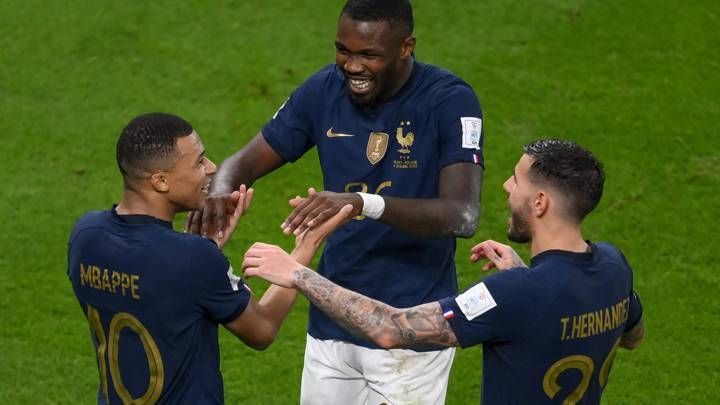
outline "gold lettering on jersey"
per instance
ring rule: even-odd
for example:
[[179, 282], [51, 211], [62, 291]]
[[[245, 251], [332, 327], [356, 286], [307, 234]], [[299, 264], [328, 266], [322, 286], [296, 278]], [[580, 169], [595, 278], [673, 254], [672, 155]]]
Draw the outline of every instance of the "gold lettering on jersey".
[[385, 155], [389, 142], [389, 135], [385, 133], [379, 132], [371, 132], [368, 142], [367, 146], [366, 155], [371, 164], [375, 164], [381, 160]]
[[401, 121], [399, 126], [396, 130], [396, 139], [401, 148], [397, 150], [400, 154], [397, 158], [393, 160], [393, 167], [397, 169], [416, 169], [418, 166], [418, 161], [414, 159], [410, 156], [411, 151], [410, 147], [413, 145], [415, 136], [413, 132], [404, 133], [404, 127], [410, 126], [410, 121]]
[[560, 340], [567, 340], [572, 339], [585, 338], [601, 334], [624, 325], [628, 318], [629, 314], [629, 297], [617, 303], [612, 305], [595, 311], [572, 316], [562, 317], [560, 321], [562, 328]]
[[140, 297], [138, 292], [139, 288], [139, 282], [140, 276], [137, 275], [114, 271], [107, 269], [101, 269], [97, 266], [91, 265], [87, 265], [80, 263], [80, 285], [90, 287], [99, 290], [130, 297], [139, 301]]

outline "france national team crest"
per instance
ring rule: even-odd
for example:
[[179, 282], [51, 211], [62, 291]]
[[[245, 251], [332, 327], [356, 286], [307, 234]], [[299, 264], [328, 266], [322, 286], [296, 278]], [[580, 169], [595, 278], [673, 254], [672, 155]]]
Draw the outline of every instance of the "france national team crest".
[[397, 127], [395, 136], [396, 140], [400, 147], [397, 151], [399, 154], [396, 159], [393, 160], [393, 167], [397, 169], [416, 169], [418, 166], [418, 161], [411, 156], [412, 151], [411, 147], [414, 145], [415, 135], [410, 129], [411, 121], [401, 121], [399, 126]]
[[384, 157], [387, 150], [388, 145], [389, 141], [389, 135], [385, 133], [379, 132], [371, 132], [368, 143], [366, 151], [366, 155], [371, 164], [375, 164], [380, 161]]

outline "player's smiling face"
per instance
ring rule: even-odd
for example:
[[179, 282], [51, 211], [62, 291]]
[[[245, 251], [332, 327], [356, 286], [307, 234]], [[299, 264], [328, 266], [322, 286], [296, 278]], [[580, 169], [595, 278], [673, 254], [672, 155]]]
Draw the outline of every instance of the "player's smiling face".
[[369, 104], [374, 102], [387, 100], [400, 89], [409, 76], [408, 63], [410, 63], [415, 44], [415, 38], [409, 35], [403, 27], [392, 26], [386, 21], [356, 21], [346, 15], [342, 14], [339, 20], [336, 41], [336, 64], [344, 72], [347, 89], [353, 101], [359, 104]]
[[511, 212], [511, 216], [508, 221], [508, 238], [512, 241], [520, 243], [526, 243], [531, 241], [532, 237], [532, 231], [531, 220], [532, 210], [530, 205], [532, 193], [535, 192], [535, 187], [531, 182], [528, 175], [531, 164], [531, 158], [525, 153], [515, 167], [512, 175], [504, 182], [503, 187], [508, 194], [508, 204]]
[[169, 183], [168, 197], [179, 211], [193, 210], [202, 208], [210, 186], [211, 176], [216, 172], [216, 165], [206, 157], [203, 145], [197, 133], [193, 131], [190, 135], [177, 139], [176, 150], [178, 157], [173, 168], [168, 171], [167, 175]]

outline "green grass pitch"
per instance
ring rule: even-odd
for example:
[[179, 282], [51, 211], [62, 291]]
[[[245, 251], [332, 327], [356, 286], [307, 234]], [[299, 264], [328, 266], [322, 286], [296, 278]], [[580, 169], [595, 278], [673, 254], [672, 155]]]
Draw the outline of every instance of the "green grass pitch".
[[[457, 243], [458, 277], [463, 288], [481, 275], [478, 267], [467, 263], [471, 243], [487, 238], [504, 239], [508, 211], [501, 186], [527, 142], [542, 137], [567, 137], [587, 146], [606, 164], [607, 180], [603, 202], [586, 222], [585, 237], [619, 244], [634, 267], [636, 288], [644, 301], [647, 337], [637, 352], [619, 351], [604, 397], [604, 404], [719, 403], [720, 269], [717, 263], [720, 167], [720, 7], [716, 0], [522, 1], [415, 0], [417, 58], [452, 70], [474, 86], [485, 113], [486, 168], [480, 229], [474, 238]], [[125, 2], [7, 0], [0, 2], [0, 151], [2, 158], [0, 208], [0, 404], [93, 403], [98, 385], [97, 370], [87, 325], [66, 278], [66, 239], [73, 222], [86, 210], [107, 208], [120, 197], [121, 183], [114, 161], [114, 144], [121, 128], [135, 115], [151, 111], [175, 112], [188, 119], [200, 133], [211, 158], [221, 161], [251, 138], [298, 84], [316, 70], [333, 61], [335, 22], [343, 1], [301, 1]], [[298, 403], [307, 303], [301, 298], [272, 348], [254, 353], [224, 331], [220, 337], [227, 403], [270, 404]], [[257, 199], [225, 253], [237, 264], [246, 248], [257, 239], [290, 247], [293, 242], [280, 233], [279, 224], [288, 212], [287, 199], [322, 183], [314, 151], [298, 163], [289, 165], [256, 184]], [[482, 348], [458, 351], [449, 385], [448, 404], [479, 403]], [[265, 290], [265, 284], [256, 280], [250, 282], [256, 292]]]

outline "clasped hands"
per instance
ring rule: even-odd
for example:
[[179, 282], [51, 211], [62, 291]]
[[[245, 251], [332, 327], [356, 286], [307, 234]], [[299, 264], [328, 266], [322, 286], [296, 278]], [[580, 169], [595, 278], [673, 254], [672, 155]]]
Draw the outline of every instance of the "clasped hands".
[[[309, 188], [307, 197], [297, 196], [289, 201], [292, 211], [281, 225], [282, 233], [296, 235], [296, 249], [304, 246], [314, 252], [334, 230], [362, 212], [362, 199], [355, 193], [318, 192], [313, 188]], [[228, 194], [209, 196], [203, 209], [189, 213], [184, 231], [203, 235], [212, 239], [222, 248], [227, 242], [234, 231], [240, 218], [248, 209], [253, 197], [253, 189], [242, 185], [238, 190]], [[290, 288], [294, 287], [293, 276], [294, 270], [304, 267], [278, 246], [257, 242], [245, 253], [243, 266], [246, 277], [258, 276], [274, 284]], [[510, 246], [491, 240], [486, 240], [472, 247], [470, 260], [474, 263], [484, 259], [489, 260], [481, 269], [486, 272], [491, 269], [506, 270], [517, 267], [527, 267], [520, 257]]]

